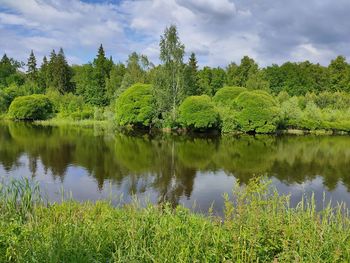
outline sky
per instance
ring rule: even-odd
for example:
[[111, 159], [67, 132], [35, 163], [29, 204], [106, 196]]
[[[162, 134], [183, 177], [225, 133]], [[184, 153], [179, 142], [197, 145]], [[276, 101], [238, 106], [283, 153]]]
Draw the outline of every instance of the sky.
[[26, 62], [32, 48], [39, 61], [53, 49], [63, 48], [70, 64], [80, 64], [92, 61], [96, 54], [98, 47], [102, 43], [108, 56], [112, 56], [115, 62], [124, 62], [129, 54], [134, 51], [147, 55], [155, 63], [159, 63], [159, 39], [166, 26], [173, 24], [177, 26], [181, 41], [185, 44], [187, 57], [192, 51], [196, 53], [200, 65], [225, 66], [232, 62], [238, 63], [245, 54], [252, 57], [262, 66], [292, 61], [298, 62], [307, 60], [325, 65], [338, 55], [350, 56], [350, 0], [113, 0], [0, 0], [0, 54], [6, 53], [17, 60]]

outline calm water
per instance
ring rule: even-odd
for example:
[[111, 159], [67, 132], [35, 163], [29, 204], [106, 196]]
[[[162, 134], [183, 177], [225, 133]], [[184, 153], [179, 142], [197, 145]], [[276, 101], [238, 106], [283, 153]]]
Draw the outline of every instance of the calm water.
[[62, 188], [74, 198], [80, 200], [97, 200], [111, 197], [115, 200], [122, 196], [123, 202], [129, 202], [135, 193], [140, 199], [155, 202], [166, 200], [176, 204], [182, 204], [197, 211], [207, 211], [212, 204], [219, 214], [223, 204], [222, 193], [231, 191], [233, 185], [237, 179], [243, 184], [256, 175], [267, 175], [281, 193], [291, 193], [293, 203], [299, 201], [302, 195], [314, 192], [318, 202], [322, 203], [324, 191], [333, 201], [343, 201], [350, 205], [350, 137], [317, 137], [309, 136], [301, 137], [245, 136], [237, 137], [229, 136], [221, 138], [194, 138], [182, 136], [158, 135], [129, 136], [119, 133], [109, 133], [91, 128], [43, 127], [20, 123], [0, 123], [0, 177], [4, 180], [21, 177], [36, 178], [51, 200], [58, 201], [62, 199]]

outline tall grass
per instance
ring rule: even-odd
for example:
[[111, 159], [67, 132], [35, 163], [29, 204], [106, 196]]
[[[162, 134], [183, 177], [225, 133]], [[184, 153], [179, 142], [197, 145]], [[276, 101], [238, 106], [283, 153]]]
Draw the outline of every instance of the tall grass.
[[210, 214], [206, 216], [193, 213], [182, 207], [177, 207], [174, 211], [168, 203], [160, 206], [150, 205], [143, 209], [136, 203], [115, 209], [109, 202], [83, 203], [68, 201], [59, 204], [45, 204], [37, 197], [38, 189], [28, 182], [16, 182], [1, 188], [0, 209], [0, 262], [274, 262], [350, 262], [350, 224], [348, 211], [340, 204], [333, 207], [329, 204], [321, 210], [316, 210], [314, 199], [304, 199], [294, 208], [289, 207], [289, 196], [280, 196], [266, 181], [254, 179], [245, 187], [236, 186], [233, 190], [233, 200], [225, 195], [225, 208], [224, 217], [220, 218]]

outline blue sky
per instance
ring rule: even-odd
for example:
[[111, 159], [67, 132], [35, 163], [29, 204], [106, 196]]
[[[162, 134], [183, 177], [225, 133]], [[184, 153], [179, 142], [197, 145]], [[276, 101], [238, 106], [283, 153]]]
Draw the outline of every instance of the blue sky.
[[263, 66], [286, 61], [301, 61], [306, 60], [328, 64], [331, 59], [340, 54], [350, 57], [350, 0], [344, 0], [194, 0], [79, 0], [0, 0], [0, 53], [5, 53], [19, 60], [25, 61], [32, 48], [39, 60], [53, 49], [63, 47], [70, 63], [85, 63], [92, 60], [100, 43], [104, 45], [107, 55], [112, 55], [115, 61], [125, 61], [128, 55], [134, 51], [145, 54], [157, 64], [159, 54], [158, 41], [166, 25], [176, 24], [182, 41], [185, 45], [187, 54], [195, 51], [201, 65], [224, 66], [233, 61], [237, 63], [245, 55], [251, 56]]

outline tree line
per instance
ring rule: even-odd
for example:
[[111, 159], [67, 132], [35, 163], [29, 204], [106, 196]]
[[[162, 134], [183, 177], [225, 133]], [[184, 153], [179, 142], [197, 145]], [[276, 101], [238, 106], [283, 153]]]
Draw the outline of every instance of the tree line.
[[[335, 129], [348, 130], [348, 106], [350, 87], [350, 66], [343, 55], [336, 57], [327, 67], [307, 61], [299, 63], [287, 62], [281, 65], [276, 64], [262, 68], [252, 58], [245, 56], [241, 59], [240, 64], [232, 63], [225, 68], [204, 66], [200, 70], [195, 53], [191, 53], [185, 62], [185, 47], [180, 41], [176, 27], [172, 25], [166, 28], [160, 40], [160, 65], [154, 65], [146, 56], [135, 52], [130, 55], [125, 63], [115, 63], [111, 57], [107, 57], [101, 43], [94, 61], [83, 65], [69, 65], [62, 48], [57, 53], [54, 49], [48, 57], [44, 57], [39, 68], [35, 53], [31, 51], [27, 63], [19, 62], [4, 54], [0, 62], [0, 111], [17, 119], [36, 119], [35, 115], [25, 118], [26, 112], [16, 112], [18, 105], [29, 103], [19, 101], [16, 107], [10, 107], [11, 103], [19, 97], [43, 94], [48, 97], [52, 107], [46, 106], [48, 113], [46, 117], [81, 119], [116, 119], [120, 125], [130, 125], [165, 128], [182, 127], [196, 129], [220, 129], [224, 131], [240, 130], [246, 132], [270, 132], [282, 127], [294, 127], [306, 129]], [[338, 125], [329, 124], [332, 120], [346, 125], [342, 128]], [[26, 65], [26, 72], [20, 70]], [[265, 125], [254, 125], [260, 122]], [[34, 96], [32, 100], [39, 98]]]

